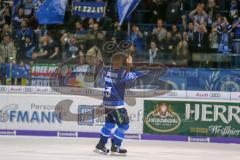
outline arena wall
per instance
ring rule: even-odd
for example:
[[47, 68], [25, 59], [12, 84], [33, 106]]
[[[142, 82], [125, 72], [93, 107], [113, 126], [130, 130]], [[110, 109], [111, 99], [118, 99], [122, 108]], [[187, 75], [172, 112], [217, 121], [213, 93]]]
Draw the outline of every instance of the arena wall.
[[[136, 104], [127, 106], [131, 123], [126, 138], [137, 139], [170, 140], [180, 141], [207, 142], [240, 143], [240, 93], [236, 92], [218, 92], [196, 91], [171, 91], [170, 93], [155, 97], [141, 97], [136, 98]], [[0, 135], [5, 136], [47, 136], [70, 137], [98, 137], [98, 132], [101, 128], [104, 122], [104, 116], [95, 116], [96, 107], [101, 105], [101, 98], [91, 98], [91, 96], [65, 95], [59, 93], [49, 87], [35, 87], [13, 86], [0, 86]], [[58, 103], [67, 100], [72, 102], [69, 107], [69, 113], [78, 116], [73, 120], [64, 121], [61, 116], [56, 110]], [[87, 120], [80, 117], [87, 111]], [[134, 99], [134, 93], [138, 93], [135, 89], [131, 97]]]

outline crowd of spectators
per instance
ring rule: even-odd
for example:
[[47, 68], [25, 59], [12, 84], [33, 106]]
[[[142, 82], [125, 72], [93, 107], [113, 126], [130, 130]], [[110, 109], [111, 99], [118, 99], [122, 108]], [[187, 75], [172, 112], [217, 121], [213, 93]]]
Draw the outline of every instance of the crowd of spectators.
[[[220, 0], [193, 0], [189, 1], [185, 0], [143, 0], [134, 12], [130, 20], [131, 28], [129, 29], [126, 21], [121, 27], [118, 23], [116, 8], [116, 3], [113, 1], [107, 1], [107, 8], [105, 16], [101, 19], [86, 18], [71, 14], [71, 0], [69, 3], [63, 25], [39, 25], [35, 16], [35, 10], [32, 0], [22, 0], [18, 6], [14, 6], [8, 0], [5, 4], [3, 0], [0, 0], [0, 63], [15, 63], [20, 65], [38, 63], [57, 63], [67, 59], [76, 57], [78, 64], [93, 63], [94, 59], [99, 59], [108, 63], [113, 52], [106, 52], [103, 47], [105, 43], [111, 41], [118, 45], [121, 41], [125, 40], [131, 43], [127, 52], [133, 55], [134, 61], [140, 60], [146, 61], [151, 64], [157, 62], [163, 62], [169, 65], [178, 66], [192, 66], [192, 53], [206, 54], [209, 53], [216, 53], [225, 55], [230, 54], [240, 54], [239, 47], [240, 43], [233, 41], [240, 39], [240, 20], [239, 16], [240, 12], [240, 0], [232, 0], [227, 4]], [[145, 26], [153, 26], [148, 28]]]
[[[240, 19], [239, 15], [240, 11], [240, 1], [236, 0], [227, 1], [227, 3], [223, 3], [224, 1], [211, 0], [201, 1], [190, 1], [178, 0], [174, 1], [154, 0], [149, 2], [148, 8], [152, 8], [148, 15], [150, 18], [149, 20], [152, 24], [155, 19], [156, 21], [156, 27], [153, 27], [153, 31], [145, 34], [150, 37], [149, 47], [150, 45], [149, 54], [149, 60], [152, 64], [155, 59], [171, 59], [174, 66], [178, 63], [188, 66], [194, 65], [192, 59], [193, 54], [213, 54], [233, 56], [235, 60], [240, 60], [236, 55], [240, 54], [239, 46], [240, 32]], [[236, 63], [231, 61], [230, 63]]]

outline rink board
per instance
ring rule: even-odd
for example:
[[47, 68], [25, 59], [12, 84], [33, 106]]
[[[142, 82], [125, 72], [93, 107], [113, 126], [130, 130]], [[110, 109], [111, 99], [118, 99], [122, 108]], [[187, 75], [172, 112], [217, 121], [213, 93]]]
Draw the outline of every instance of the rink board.
[[[80, 106], [96, 106], [101, 104], [101, 98], [92, 98], [84, 96], [62, 95], [52, 90], [48, 87], [40, 87], [0, 86], [0, 100], [1, 104], [0, 109], [0, 135], [19, 136], [41, 136], [74, 137], [99, 137], [98, 133], [104, 122], [104, 117], [99, 117], [95, 118], [92, 123], [87, 124], [83, 124], [78, 121], [64, 121], [57, 115], [55, 113], [56, 104], [65, 99], [73, 101], [70, 108], [70, 112], [78, 115]], [[152, 98], [148, 97], [136, 98], [136, 104], [133, 106], [128, 106], [128, 110], [130, 118], [130, 128], [127, 134], [126, 138], [135, 139], [164, 140], [182, 141], [203, 142], [235, 143], [240, 143], [240, 140], [238, 136], [232, 137], [192, 135], [185, 134], [177, 135], [167, 132], [151, 133], [144, 130], [145, 121], [144, 116], [144, 105], [145, 101], [154, 101], [171, 102], [175, 101], [182, 102], [188, 101], [189, 102], [212, 102], [231, 103], [238, 104], [240, 99], [240, 93], [220, 92], [181, 91], [172, 91], [167, 94]], [[235, 118], [231, 118], [235, 120], [240, 117], [239, 113], [235, 113]], [[233, 111], [237, 112], [238, 110]]]

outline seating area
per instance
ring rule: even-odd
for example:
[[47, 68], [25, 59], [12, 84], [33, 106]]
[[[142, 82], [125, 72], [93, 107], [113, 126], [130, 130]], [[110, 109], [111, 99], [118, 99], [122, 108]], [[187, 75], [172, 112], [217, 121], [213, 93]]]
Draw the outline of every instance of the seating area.
[[149, 0], [141, 1], [137, 8], [133, 12], [131, 16], [120, 25], [118, 21], [117, 5], [115, 1], [95, 0], [98, 2], [106, 2], [106, 10], [103, 18], [87, 18], [72, 14], [72, 0], [68, 1], [68, 3], [63, 24], [43, 25], [38, 23], [35, 13], [36, 8], [35, 3], [38, 1], [32, 0], [4, 1], [0, 0], [0, 58], [1, 70], [0, 74], [1, 84], [6, 84], [7, 71], [9, 64], [15, 65], [19, 68], [30, 68], [35, 64], [59, 64], [68, 59], [74, 59], [72, 62], [79, 65], [91, 65], [92, 62], [100, 60], [106, 65], [110, 64], [110, 59], [114, 53], [121, 52], [132, 55], [134, 63], [143, 62], [150, 65], [158, 63], [171, 67], [180, 67], [230, 69], [240, 69], [240, 64], [240, 4], [239, 0], [175, 0]]

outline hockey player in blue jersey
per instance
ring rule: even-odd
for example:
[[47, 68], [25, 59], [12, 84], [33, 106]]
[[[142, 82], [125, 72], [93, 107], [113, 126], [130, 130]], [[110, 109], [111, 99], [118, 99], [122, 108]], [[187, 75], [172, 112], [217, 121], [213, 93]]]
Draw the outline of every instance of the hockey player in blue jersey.
[[[111, 155], [126, 155], [127, 150], [120, 147], [124, 138], [125, 134], [129, 127], [129, 119], [127, 111], [125, 107], [124, 98], [125, 90], [125, 86], [127, 82], [136, 80], [140, 75], [136, 72], [130, 72], [130, 67], [132, 64], [132, 57], [130, 56], [126, 59], [127, 63], [127, 69], [123, 67], [123, 55], [119, 54], [115, 54], [112, 58], [112, 64], [111, 68], [105, 71], [104, 75], [105, 87], [103, 99], [103, 105], [105, 108], [106, 117], [105, 120], [105, 124], [100, 133], [100, 140], [96, 147], [95, 152], [102, 154], [108, 154], [110, 151], [106, 147], [108, 139], [112, 136]], [[117, 124], [117, 128], [112, 135], [112, 130], [114, 129]]]

